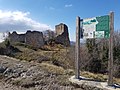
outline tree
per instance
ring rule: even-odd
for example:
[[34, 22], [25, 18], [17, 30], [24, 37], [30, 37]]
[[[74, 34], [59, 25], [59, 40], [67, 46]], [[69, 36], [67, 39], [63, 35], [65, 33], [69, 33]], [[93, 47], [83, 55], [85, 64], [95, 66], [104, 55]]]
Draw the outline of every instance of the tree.
[[88, 72], [89, 71], [96, 73], [107, 73], [108, 59], [108, 39], [87, 39], [86, 42], [86, 47], [88, 48], [88, 52], [90, 55], [89, 60], [90, 58], [90, 62], [88, 66], [89, 66]]

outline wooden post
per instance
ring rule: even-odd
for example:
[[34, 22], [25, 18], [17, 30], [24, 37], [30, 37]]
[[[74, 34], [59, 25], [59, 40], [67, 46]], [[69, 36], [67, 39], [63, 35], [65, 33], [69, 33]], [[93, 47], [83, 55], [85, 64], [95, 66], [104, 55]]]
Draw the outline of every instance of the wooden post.
[[80, 68], [79, 65], [80, 67], [79, 63], [80, 65], [79, 61], [80, 57], [80, 17], [77, 17], [76, 20], [76, 38], [75, 51], [75, 78], [78, 79], [79, 79], [80, 74], [80, 70], [79, 72]]
[[110, 12], [110, 16], [109, 14], [110, 18], [110, 33], [109, 46], [109, 55], [108, 68], [108, 85], [113, 85], [113, 40], [114, 26], [114, 12]]

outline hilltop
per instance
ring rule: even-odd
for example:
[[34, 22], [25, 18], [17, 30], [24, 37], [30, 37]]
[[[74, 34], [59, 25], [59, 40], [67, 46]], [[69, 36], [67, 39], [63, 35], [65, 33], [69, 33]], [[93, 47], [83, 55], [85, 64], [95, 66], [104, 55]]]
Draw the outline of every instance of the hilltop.
[[[2, 82], [9, 85], [9, 84], [12, 85], [13, 88], [16, 88], [16, 86], [19, 86], [19, 90], [22, 88], [22, 90], [28, 90], [26, 89], [37, 90], [45, 90], [45, 88], [49, 88], [49, 90], [54, 90], [52, 89], [59, 90], [82, 90], [80, 87], [80, 86], [72, 84], [68, 79], [75, 74], [74, 71], [74, 46], [68, 47], [66, 47], [60, 44], [49, 45], [45, 45], [45, 46], [39, 49], [35, 49], [26, 45], [22, 43], [10, 44], [4, 42], [4, 43], [1, 44], [2, 49], [4, 52], [5, 53], [0, 52], [0, 54], [4, 54], [3, 55], [2, 57], [1, 55], [0, 58], [1, 67], [0, 65], [1, 78]], [[86, 77], [101, 81], [105, 81], [107, 80], [107, 76], [102, 74], [95, 74], [87, 72], [82, 71], [81, 75]], [[120, 83], [120, 81], [119, 79], [115, 79], [115, 82]], [[86, 87], [83, 88], [83, 90], [87, 90]], [[4, 55], [8, 55], [6, 56], [4, 56]]]
[[[1, 54], [0, 58], [1, 67], [0, 65], [1, 84], [5, 83], [9, 86], [10, 83], [13, 87], [20, 86], [20, 88], [25, 88], [22, 90], [33, 89], [38, 90], [42, 88], [41, 90], [46, 90], [43, 88], [50, 88], [50, 90], [54, 89], [52, 88], [58, 88], [54, 90], [64, 90], [65, 87], [66, 89], [67, 90], [74, 90], [79, 89], [88, 90], [89, 87], [82, 85], [82, 87], [78, 85], [74, 84], [69, 81], [69, 78], [75, 74], [74, 70], [75, 66], [75, 44], [73, 41], [72, 44], [67, 46], [65, 40], [64, 42], [65, 31], [62, 31], [62, 34], [57, 36], [58, 37], [55, 38], [60, 37], [59, 39], [61, 43], [57, 43], [54, 39], [47, 39], [46, 37], [46, 41], [44, 41], [45, 37], [42, 36], [43, 43], [41, 44], [37, 42], [41, 41], [36, 36], [36, 34], [41, 35], [43, 33], [34, 31], [34, 32], [29, 31], [24, 34], [18, 34], [15, 32], [12, 33], [10, 37], [0, 44], [0, 56]], [[81, 44], [81, 54], [80, 52], [81, 58], [80, 62], [81, 70], [81, 75], [87, 78], [93, 79], [99, 81], [103, 81], [103, 82], [107, 81], [107, 72], [108, 52], [108, 47], [107, 45], [108, 41], [103, 39], [104, 40], [100, 40], [90, 39], [91, 40], [86, 40], [86, 43]], [[120, 84], [119, 64], [119, 52], [119, 47], [117, 43], [116, 45], [114, 54], [115, 58], [115, 62], [116, 62], [118, 62], [118, 63], [115, 63], [114, 68], [116, 70], [114, 73], [114, 83]], [[30, 40], [25, 41], [23, 41], [27, 38]], [[30, 36], [33, 40], [32, 40], [31, 41], [29, 37]], [[27, 33], [31, 34], [29, 35], [27, 36]], [[35, 46], [40, 46], [41, 47], [37, 47]], [[25, 38], [21, 38], [21, 36], [23, 37]]]
[[[62, 45], [58, 44], [55, 44], [53, 48], [53, 46], [46, 45], [40, 49], [35, 50], [28, 46], [26, 46], [23, 44], [18, 43], [16, 44], [7, 46], [7, 44], [2, 43], [3, 47], [2, 46], [0, 47], [4, 48], [4, 53], [0, 52], [4, 55], [1, 56], [0, 57], [0, 63], [1, 63], [0, 67], [0, 71], [1, 79], [2, 83], [5, 83], [8, 87], [12, 85], [13, 88], [15, 88], [19, 86], [18, 90], [25, 90], [29, 89], [34, 90], [44, 90], [47, 88], [48, 88], [47, 90], [65, 90], [63, 89], [70, 90], [74, 90], [78, 88], [81, 90], [83, 90], [78, 87], [76, 87], [70, 83], [68, 79], [69, 79], [70, 76], [74, 75], [74, 71], [73, 70], [74, 66], [73, 65], [73, 61], [69, 61], [69, 60], [66, 56], [68, 52], [68, 48], [66, 48]], [[9, 55], [7, 56], [3, 56], [5, 55]], [[5, 90], [7, 90], [6, 88]]]

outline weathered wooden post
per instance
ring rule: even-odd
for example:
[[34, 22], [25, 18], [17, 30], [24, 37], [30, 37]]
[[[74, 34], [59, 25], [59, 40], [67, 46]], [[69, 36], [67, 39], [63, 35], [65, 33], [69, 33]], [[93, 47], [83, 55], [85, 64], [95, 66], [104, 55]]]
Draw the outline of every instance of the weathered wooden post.
[[80, 58], [80, 17], [77, 17], [76, 20], [76, 38], [75, 51], [75, 78], [78, 79], [79, 79], [80, 73], [80, 64], [79, 66], [80, 62], [79, 64]]
[[110, 20], [110, 33], [109, 46], [109, 55], [108, 68], [108, 85], [113, 85], [113, 40], [114, 26], [114, 12], [110, 12], [110, 16], [109, 14]]

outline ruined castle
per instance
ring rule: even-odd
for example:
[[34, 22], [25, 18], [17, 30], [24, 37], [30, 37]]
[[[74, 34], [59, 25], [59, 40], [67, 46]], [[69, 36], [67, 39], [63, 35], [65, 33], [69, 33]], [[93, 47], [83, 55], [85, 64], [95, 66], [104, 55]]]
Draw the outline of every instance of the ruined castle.
[[56, 36], [55, 41], [57, 43], [63, 44], [65, 46], [69, 46], [70, 44], [69, 36], [68, 29], [67, 25], [66, 25], [62, 23], [60, 23], [60, 24], [55, 26], [55, 31], [56, 35], [55, 38]]
[[59, 23], [61, 24], [55, 26], [55, 32], [48, 30], [44, 31], [46, 32], [32, 31], [28, 31], [24, 34], [17, 34], [17, 32], [15, 31], [11, 33], [9, 33], [9, 39], [11, 43], [21, 42], [26, 44], [30, 46], [32, 46], [38, 48], [39, 48], [45, 45], [45, 41], [46, 42], [52, 39], [53, 41], [54, 39], [55, 43], [57, 43], [61, 44], [65, 46], [70, 46], [70, 42], [69, 37], [68, 29], [67, 25], [66, 25], [62, 23]]
[[43, 33], [38, 31], [28, 31], [24, 34], [17, 34], [17, 33], [15, 30], [14, 32], [9, 34], [9, 39], [11, 43], [21, 42], [34, 47], [38, 48], [44, 45], [44, 42]]

